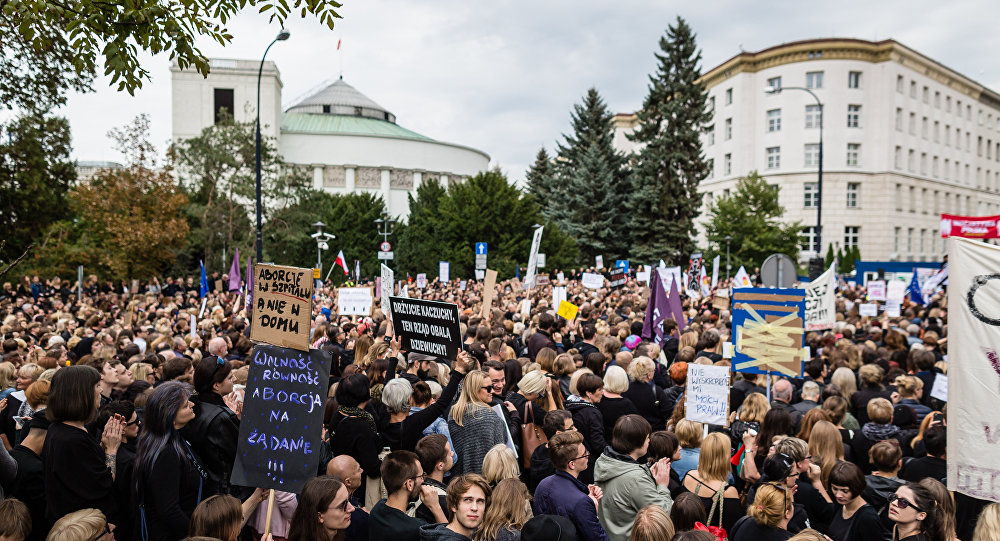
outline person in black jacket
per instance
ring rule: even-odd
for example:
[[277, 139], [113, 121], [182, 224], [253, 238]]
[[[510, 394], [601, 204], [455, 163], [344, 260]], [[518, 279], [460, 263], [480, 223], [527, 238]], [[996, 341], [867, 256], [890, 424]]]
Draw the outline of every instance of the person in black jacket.
[[588, 466], [580, 475], [581, 482], [588, 483], [593, 482], [593, 470], [598, 458], [608, 444], [605, 438], [603, 415], [596, 405], [602, 400], [604, 389], [603, 379], [593, 374], [585, 374], [578, 377], [576, 388], [580, 395], [571, 395], [566, 402], [566, 408], [571, 412], [576, 429], [584, 435], [584, 443], [593, 458], [588, 464]]
[[214, 355], [203, 358], [197, 365], [194, 375], [195, 390], [198, 394], [191, 398], [195, 406], [195, 418], [181, 430], [181, 435], [191, 443], [191, 447], [202, 462], [209, 476], [204, 486], [203, 498], [216, 494], [229, 494], [231, 490], [229, 481], [236, 455], [240, 418], [226, 403], [223, 397], [233, 391], [232, 364]]
[[417, 443], [424, 435], [423, 431], [437, 419], [446, 413], [450, 406], [460, 384], [472, 363], [470, 356], [465, 351], [459, 351], [456, 361], [452, 365], [448, 383], [437, 400], [425, 408], [415, 411], [412, 407], [409, 414], [400, 422], [400, 449], [414, 451]]
[[[376, 478], [380, 477], [381, 463], [379, 456], [383, 443], [374, 418], [364, 407], [371, 401], [369, 378], [363, 374], [356, 373], [343, 378], [338, 384], [335, 395], [338, 406], [337, 412], [333, 414], [328, 427], [331, 452], [334, 455], [349, 455], [359, 463], [368, 477]], [[360, 502], [365, 502], [366, 483], [363, 483], [356, 493]]]
[[148, 541], [174, 541], [187, 535], [191, 515], [201, 499], [208, 476], [189, 444], [181, 437], [181, 430], [195, 418], [194, 404], [190, 399], [190, 387], [180, 382], [170, 381], [158, 386], [150, 396], [144, 410], [144, 427], [139, 439], [133, 475], [135, 480], [133, 505], [137, 506], [135, 528], [137, 539], [146, 534]]
[[829, 481], [830, 489], [838, 504], [833, 519], [826, 531], [830, 538], [836, 541], [884, 541], [889, 538], [889, 531], [879, 518], [878, 511], [861, 497], [865, 486], [865, 478], [860, 468], [849, 462], [838, 462], [830, 472]]
[[29, 509], [33, 527], [26, 541], [44, 541], [48, 532], [45, 521], [46, 505], [44, 479], [44, 465], [41, 455], [47, 430], [50, 424], [44, 410], [34, 413], [28, 425], [28, 435], [9, 452], [17, 464], [17, 473], [8, 495], [25, 503]]
[[653, 361], [647, 357], [636, 357], [629, 366], [628, 373], [630, 381], [628, 390], [624, 392], [622, 396], [631, 400], [641, 415], [657, 430], [665, 428], [666, 422], [670, 415], [672, 409], [665, 392], [651, 381], [654, 374], [655, 366]]
[[[530, 464], [528, 480], [528, 488], [533, 493], [539, 482], [546, 477], [555, 473], [555, 468], [549, 456], [548, 443], [537, 446], [530, 458]], [[576, 430], [572, 416], [567, 410], [554, 410], [546, 415], [542, 430], [549, 442], [558, 433]]]

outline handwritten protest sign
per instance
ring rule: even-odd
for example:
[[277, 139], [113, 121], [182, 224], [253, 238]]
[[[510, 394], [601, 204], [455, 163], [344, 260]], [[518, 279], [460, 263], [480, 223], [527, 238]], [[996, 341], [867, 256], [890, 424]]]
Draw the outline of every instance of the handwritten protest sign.
[[576, 317], [578, 310], [577, 306], [562, 299], [558, 306], [558, 310], [557, 315], [571, 321]]
[[835, 294], [836, 282], [835, 269], [832, 264], [827, 271], [805, 286], [805, 313], [806, 331], [810, 331], [833, 328], [836, 320], [835, 303]]
[[254, 308], [251, 326], [251, 340], [305, 351], [309, 351], [310, 316], [313, 285], [311, 269], [259, 264], [254, 265]]
[[401, 340], [401, 346], [403, 350], [451, 359], [455, 359], [461, 347], [462, 337], [460, 327], [458, 306], [454, 304], [417, 299], [409, 299], [398, 297], [390, 297], [390, 303], [393, 326], [396, 334]]
[[394, 274], [393, 270], [384, 264], [381, 264], [381, 295], [380, 302], [381, 309], [384, 315], [388, 316], [389, 312], [389, 297], [393, 295], [394, 279]]
[[337, 305], [337, 315], [354, 315], [369, 316], [373, 302], [371, 291], [368, 287], [356, 287], [354, 288], [338, 288]]
[[426, 288], [427, 282], [427, 278], [425, 273], [421, 273], [416, 275], [416, 285], [418, 289], [422, 289]]
[[859, 316], [877, 317], [878, 313], [878, 305], [874, 303], [859, 304]]
[[497, 271], [488, 269], [485, 272], [485, 279], [483, 289], [483, 304], [481, 316], [485, 318], [492, 307], [492, 303], [495, 297], [495, 290], [497, 275]]
[[599, 269], [604, 267], [603, 255], [599, 255], [595, 256], [595, 267]]
[[686, 402], [686, 418], [692, 421], [717, 425], [728, 425], [730, 382], [730, 367], [703, 365], [688, 363]]
[[886, 281], [877, 280], [875, 281], [869, 281], [867, 285], [867, 300], [872, 301], [886, 301]]
[[948, 375], [937, 373], [935, 376], [930, 394], [931, 397], [942, 401], [943, 402], [948, 402]]
[[583, 273], [581, 282], [584, 287], [592, 289], [596, 289], [604, 287], [604, 277], [602, 274], [592, 273]]
[[[231, 481], [236, 485], [274, 489], [294, 493], [299, 492], [305, 483], [316, 475], [322, 453], [321, 448], [322, 426], [331, 362], [330, 354], [321, 350], [302, 351], [259, 343], [252, 351], [235, 461]], [[305, 280], [311, 283], [311, 276], [305, 275]]]
[[735, 341], [735, 354], [733, 358], [733, 369], [738, 372], [773, 373], [794, 377], [801, 377], [804, 358], [803, 344], [804, 332], [805, 290], [798, 289], [742, 288], [733, 293], [733, 325]]
[[625, 285], [627, 280], [626, 269], [619, 267], [615, 267], [609, 274], [610, 287], [615, 288], [619, 288]]
[[886, 291], [886, 301], [893, 301], [902, 302], [906, 294], [908, 283], [900, 280], [892, 280], [887, 282]]
[[553, 299], [551, 305], [557, 309], [562, 305], [559, 304], [563, 301], [567, 300], [567, 290], [565, 286], [556, 286], [552, 288]]

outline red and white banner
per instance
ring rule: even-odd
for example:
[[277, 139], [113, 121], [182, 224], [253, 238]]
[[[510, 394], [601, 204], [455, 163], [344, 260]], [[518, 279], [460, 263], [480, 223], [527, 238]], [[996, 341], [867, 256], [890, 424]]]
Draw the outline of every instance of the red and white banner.
[[1000, 215], [994, 216], [973, 217], [942, 214], [940, 223], [941, 233], [941, 237], [945, 238], [950, 236], [981, 239], [984, 238], [1000, 238], [1000, 233], [998, 233], [998, 223], [1000, 223]]

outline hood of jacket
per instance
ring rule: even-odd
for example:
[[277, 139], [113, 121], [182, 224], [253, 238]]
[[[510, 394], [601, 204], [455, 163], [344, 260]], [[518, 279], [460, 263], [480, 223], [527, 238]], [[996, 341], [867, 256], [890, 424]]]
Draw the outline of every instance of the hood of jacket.
[[888, 501], [889, 496], [895, 493], [896, 489], [905, 482], [897, 477], [884, 477], [876, 475], [868, 475], [866, 478], [866, 486], [863, 495], [866, 501], [879, 511]]
[[873, 422], [867, 422], [862, 428], [862, 432], [865, 437], [874, 442], [883, 441], [894, 437], [898, 435], [900, 431], [899, 427], [891, 424], [877, 424]]
[[575, 411], [589, 407], [597, 409], [595, 405], [589, 402], [585, 401], [580, 397], [576, 395], [571, 394], [565, 401], [566, 408], [570, 411]]
[[469, 538], [448, 529], [447, 524], [441, 523], [436, 524], [426, 524], [420, 527], [420, 541], [438, 541], [442, 540], [451, 541], [469, 541]]
[[603, 483], [628, 474], [642, 473], [647, 470], [646, 466], [633, 460], [630, 456], [619, 453], [607, 446], [602, 454], [597, 461], [594, 472], [594, 478], [596, 482]]

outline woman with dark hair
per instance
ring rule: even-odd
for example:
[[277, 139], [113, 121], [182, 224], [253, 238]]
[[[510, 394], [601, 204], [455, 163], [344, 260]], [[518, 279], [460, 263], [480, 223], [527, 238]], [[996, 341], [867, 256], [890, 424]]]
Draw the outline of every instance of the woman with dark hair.
[[505, 385], [501, 393], [501, 396], [507, 396], [516, 389], [518, 383], [523, 376], [523, 372], [521, 364], [517, 360], [511, 359], [504, 362]]
[[195, 418], [194, 405], [190, 400], [190, 387], [182, 382], [169, 381], [156, 388], [151, 395], [145, 409], [143, 432], [140, 434], [133, 476], [135, 480], [135, 501], [138, 506], [138, 521], [136, 530], [141, 538], [153, 541], [174, 541], [187, 535], [191, 515], [203, 496], [204, 485], [208, 476], [189, 444], [181, 436], [181, 429]]
[[[380, 477], [381, 461], [379, 454], [383, 444], [374, 418], [365, 408], [371, 398], [368, 377], [363, 374], [356, 373], [345, 377], [338, 383], [335, 395], [338, 406], [337, 412], [333, 414], [328, 428], [331, 451], [335, 455], [348, 455], [355, 459], [369, 477], [376, 478]], [[364, 502], [366, 483], [362, 483], [356, 494], [360, 501]]]
[[322, 475], [309, 480], [302, 489], [296, 510], [291, 521], [287, 541], [325, 541], [342, 540], [344, 531], [351, 523], [351, 514], [355, 508], [349, 501], [350, 494], [342, 482], [332, 476]]
[[674, 500], [670, 512], [670, 517], [677, 533], [692, 530], [696, 523], [705, 523], [707, 519], [707, 515], [700, 498], [689, 492], [681, 492]]
[[829, 487], [837, 505], [835, 514], [826, 532], [835, 541], [884, 541], [889, 534], [879, 517], [878, 511], [863, 499], [862, 494], [866, 486], [865, 476], [859, 467], [849, 462], [837, 462], [829, 473]]
[[203, 496], [207, 497], [214, 494], [224, 494], [230, 492], [229, 480], [235, 461], [240, 419], [237, 412], [230, 408], [224, 398], [232, 392], [234, 383], [232, 363], [216, 356], [207, 356], [199, 361], [194, 372], [195, 395], [190, 399], [194, 404], [195, 419], [183, 428], [181, 435], [190, 442], [192, 448], [203, 464], [208, 475], [203, 491]]
[[42, 452], [45, 476], [46, 517], [50, 524], [67, 514], [81, 509], [94, 508], [101, 510], [112, 523], [120, 517], [114, 497], [113, 486], [117, 468], [116, 459], [126, 422], [119, 414], [108, 421], [98, 442], [87, 433], [86, 425], [95, 419], [101, 399], [100, 388], [101, 374], [90, 366], [70, 366], [58, 370], [53, 377], [46, 414], [50, 422]]
[[939, 503], [934, 500], [934, 495], [929, 489], [916, 483], [908, 483], [899, 487], [889, 499], [889, 518], [894, 523], [892, 541], [947, 541], [947, 537], [940, 515]]
[[772, 445], [772, 441], [775, 436], [787, 436], [795, 434], [792, 419], [787, 410], [779, 408], [773, 408], [766, 413], [756, 440], [756, 452], [754, 458], [758, 471], [760, 471]]

